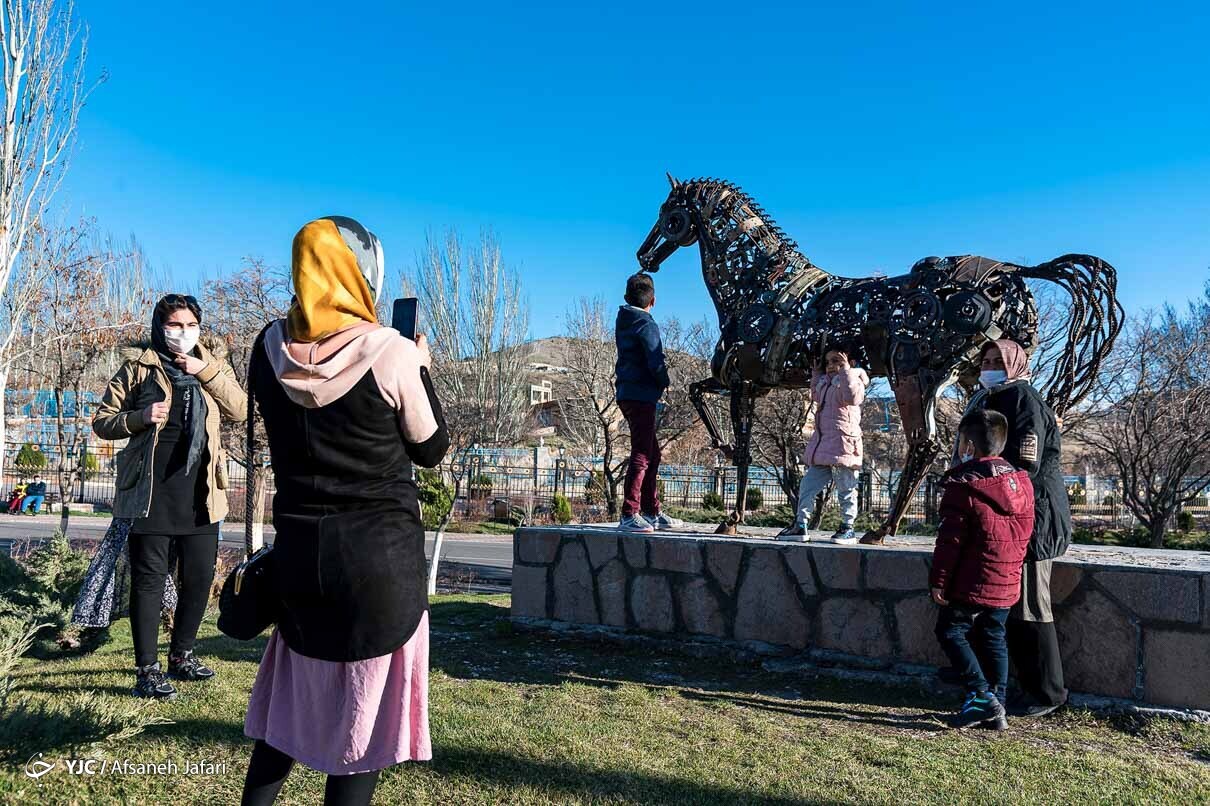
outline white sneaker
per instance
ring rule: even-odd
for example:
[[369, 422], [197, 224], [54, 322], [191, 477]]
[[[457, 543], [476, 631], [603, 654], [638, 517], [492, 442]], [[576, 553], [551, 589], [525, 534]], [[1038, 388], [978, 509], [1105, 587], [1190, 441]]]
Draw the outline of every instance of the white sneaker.
[[667, 515], [661, 512], [653, 516], [645, 515], [641, 516], [657, 530], [672, 530], [680, 528], [684, 526], [684, 521]]
[[619, 530], [623, 531], [639, 533], [651, 533], [655, 531], [655, 527], [643, 517], [639, 515], [630, 515], [622, 518], [618, 526]]

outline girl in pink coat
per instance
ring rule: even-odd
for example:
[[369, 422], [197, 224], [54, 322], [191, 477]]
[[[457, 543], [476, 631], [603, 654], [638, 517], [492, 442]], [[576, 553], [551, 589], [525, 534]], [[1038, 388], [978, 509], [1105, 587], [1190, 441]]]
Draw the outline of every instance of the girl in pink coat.
[[806, 542], [806, 525], [812, 514], [816, 499], [834, 481], [841, 510], [842, 521], [839, 530], [830, 538], [833, 543], [852, 544], [858, 541], [852, 529], [858, 511], [858, 473], [862, 465], [861, 407], [870, 380], [865, 370], [850, 367], [848, 354], [841, 349], [830, 349], [825, 355], [825, 373], [815, 372], [812, 379], [812, 398], [816, 407], [814, 431], [804, 453], [804, 463], [807, 467], [799, 488], [795, 523], [780, 533], [779, 539], [800, 542]]

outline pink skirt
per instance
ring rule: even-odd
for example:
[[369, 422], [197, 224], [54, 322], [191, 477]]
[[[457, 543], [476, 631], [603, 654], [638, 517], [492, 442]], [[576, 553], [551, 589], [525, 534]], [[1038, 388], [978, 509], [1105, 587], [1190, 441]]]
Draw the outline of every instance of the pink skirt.
[[355, 662], [333, 662], [306, 657], [291, 651], [275, 629], [266, 647], [251, 694], [245, 725], [245, 735], [264, 742], [311, 768], [324, 773], [342, 775], [378, 770], [409, 760], [430, 760], [432, 756], [428, 724], [427, 699], [429, 648], [428, 613], [424, 614], [414, 634], [404, 645], [387, 655]]

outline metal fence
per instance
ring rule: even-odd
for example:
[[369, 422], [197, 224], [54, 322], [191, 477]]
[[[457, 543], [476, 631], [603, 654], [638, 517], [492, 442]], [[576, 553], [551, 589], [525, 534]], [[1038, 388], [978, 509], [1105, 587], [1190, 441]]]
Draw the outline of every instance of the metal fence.
[[[454, 512], [461, 520], [505, 519], [523, 512], [527, 517], [541, 517], [553, 509], [554, 495], [561, 492], [581, 516], [603, 519], [607, 513], [601, 484], [603, 464], [599, 458], [566, 456], [546, 449], [484, 449], [473, 453]], [[721, 496], [725, 510], [734, 508], [737, 484], [735, 468], [729, 466], [663, 465], [659, 473], [664, 503], [682, 509], [702, 509], [707, 493]], [[1137, 526], [1137, 520], [1121, 502], [1120, 483], [1114, 477], [1067, 477], [1073, 516], [1077, 521], [1120, 528]], [[98, 456], [97, 467], [78, 480], [71, 499], [103, 511], [111, 507], [117, 486], [112, 456]], [[880, 518], [891, 508], [899, 473], [861, 473], [859, 493], [860, 511]], [[759, 491], [760, 511], [794, 503], [771, 470], [753, 467], [748, 478], [750, 489]], [[909, 520], [935, 524], [940, 490], [937, 476], [928, 476], [910, 503], [905, 517]], [[227, 494], [231, 520], [242, 520], [247, 482], [244, 468], [231, 460], [228, 467]], [[5, 501], [16, 483], [31, 479], [34, 469], [18, 467], [15, 460], [21, 445], [11, 443], [6, 446], [6, 461], [2, 484]], [[43, 448], [47, 466], [37, 470], [48, 484], [51, 504], [61, 499], [56, 470], [58, 457], [53, 449]], [[1210, 493], [1196, 498], [1184, 508], [1202, 520], [1210, 519]], [[266, 513], [271, 513], [275, 489], [271, 472], [266, 482]]]
[[[604, 518], [606, 514], [603, 465], [598, 461], [556, 459], [552, 466], [546, 467], [537, 462], [514, 464], [508, 461], [481, 461], [473, 456], [468, 471], [464, 474], [463, 491], [455, 505], [458, 517], [470, 520], [485, 518], [505, 519], [524, 513], [528, 518], [541, 517], [552, 510], [556, 493], [563, 495], [577, 511], [588, 516]], [[707, 495], [721, 497], [723, 510], [731, 510], [736, 504], [738, 484], [736, 468], [730, 466], [662, 465], [659, 471], [661, 499], [665, 506], [691, 510], [705, 509]], [[796, 496], [788, 496], [775, 473], [764, 468], [751, 468], [749, 475], [749, 509], [758, 512], [794, 504]], [[859, 476], [859, 510], [880, 517], [888, 512], [894, 496], [868, 472]], [[929, 476], [913, 497], [906, 514], [908, 520], [935, 523], [940, 488], [937, 477]]]

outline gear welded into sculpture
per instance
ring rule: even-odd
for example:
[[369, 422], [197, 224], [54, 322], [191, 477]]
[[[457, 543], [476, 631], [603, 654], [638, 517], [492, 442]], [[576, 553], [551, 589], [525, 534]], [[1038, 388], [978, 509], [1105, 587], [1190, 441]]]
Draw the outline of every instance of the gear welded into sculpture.
[[[691, 386], [691, 397], [714, 442], [738, 468], [737, 508], [719, 531], [733, 534], [744, 518], [752, 423], [757, 398], [775, 388], [807, 388], [813, 370], [829, 347], [842, 346], [872, 375], [888, 378], [910, 446], [894, 503], [884, 525], [862, 537], [864, 543], [881, 542], [885, 535], [894, 534], [913, 495], [940, 449], [933, 417], [938, 397], [951, 383], [975, 384], [979, 348], [988, 340], [1006, 338], [1020, 343], [1030, 355], [1037, 349], [1039, 314], [1027, 280], [1045, 280], [1059, 284], [1072, 300], [1066, 342], [1044, 394], [1059, 416], [1089, 393], [1099, 367], [1121, 329], [1123, 312], [1116, 298], [1116, 271], [1110, 264], [1090, 255], [1069, 254], [1036, 266], [1024, 266], [972, 255], [923, 258], [902, 276], [858, 279], [837, 277], [812, 264], [759, 205], [736, 185], [719, 179], [675, 180], [669, 175], [671, 189], [650, 232], [636, 254], [641, 268], [654, 273], [676, 249], [698, 244], [703, 276], [719, 317], [720, 336], [711, 365], [712, 377]], [[729, 395], [734, 438], [727, 446], [703, 398], [706, 393]]]

